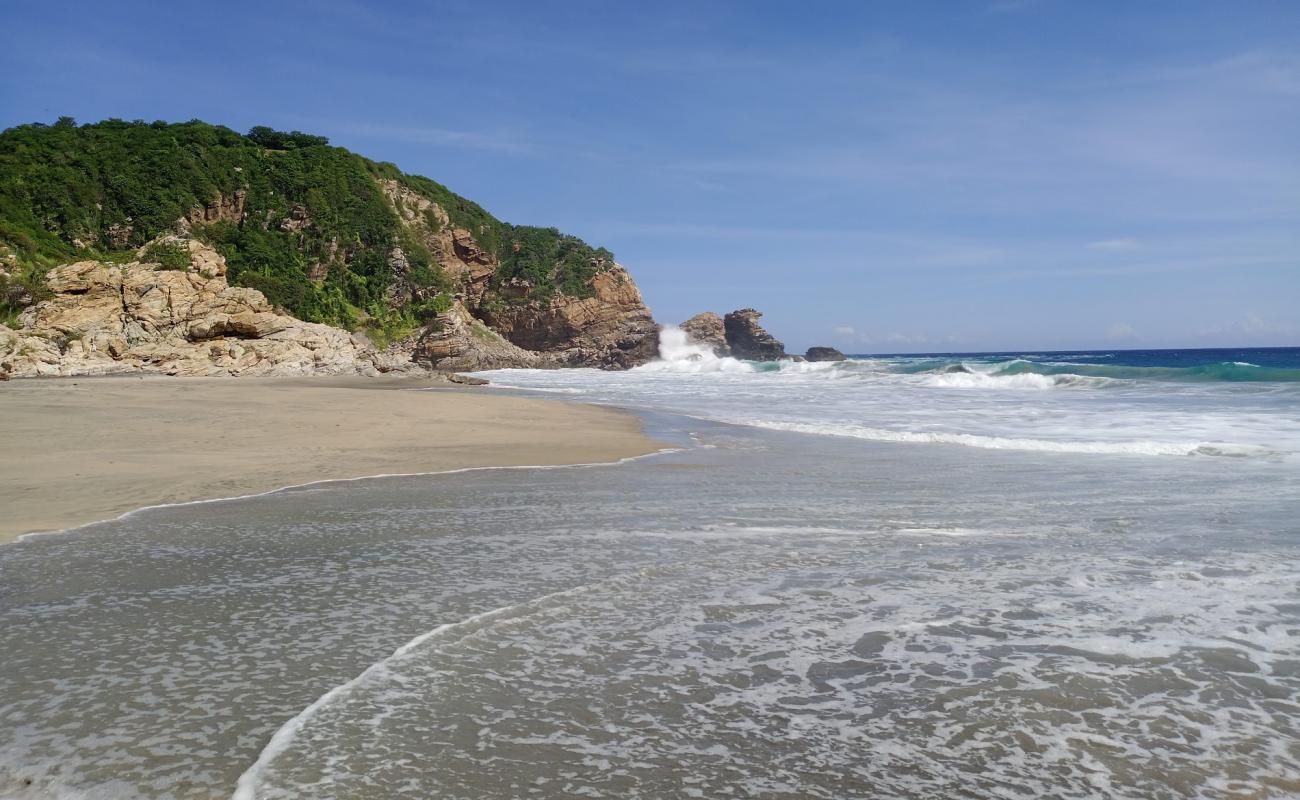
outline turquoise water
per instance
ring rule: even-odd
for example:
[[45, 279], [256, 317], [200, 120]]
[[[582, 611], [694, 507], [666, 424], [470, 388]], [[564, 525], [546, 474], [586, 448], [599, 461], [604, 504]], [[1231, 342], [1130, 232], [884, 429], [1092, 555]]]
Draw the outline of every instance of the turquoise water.
[[903, 373], [919, 373], [949, 369], [956, 365], [975, 365], [991, 367], [990, 375], [1040, 374], [1045, 375], [1081, 375], [1125, 380], [1259, 382], [1300, 382], [1300, 348], [1243, 348], [1239, 349], [1172, 349], [1150, 350], [1072, 351], [1033, 353], [1010, 352], [859, 355], [853, 356], [855, 360], [892, 362], [896, 371]]
[[1209, 351], [1117, 351], [1086, 353], [1011, 353], [862, 356], [835, 363], [749, 362], [720, 357], [686, 342], [680, 331], [665, 329], [660, 360], [628, 372], [512, 370], [482, 373], [497, 386], [632, 407], [668, 410], [704, 419], [825, 436], [1001, 450], [1170, 457], [1209, 457], [1282, 460], [1300, 464], [1300, 349]]

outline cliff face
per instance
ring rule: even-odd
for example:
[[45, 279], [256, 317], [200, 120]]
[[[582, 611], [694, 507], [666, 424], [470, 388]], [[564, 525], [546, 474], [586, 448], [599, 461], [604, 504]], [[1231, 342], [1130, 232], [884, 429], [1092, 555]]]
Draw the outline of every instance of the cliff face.
[[560, 296], [548, 300], [488, 306], [482, 318], [509, 341], [525, 349], [545, 354], [558, 366], [590, 366], [615, 369], [633, 367], [653, 359], [657, 355], [658, 329], [635, 284], [624, 268], [614, 263], [590, 279], [591, 296], [587, 297]]
[[[410, 354], [414, 362], [437, 369], [469, 370], [514, 367], [596, 367], [610, 369], [630, 368], [651, 360], [657, 354], [658, 328], [631, 276], [621, 265], [598, 258], [589, 258], [592, 275], [584, 282], [582, 294], [539, 292], [539, 287], [530, 281], [503, 277], [501, 259], [480, 244], [472, 230], [454, 227], [445, 208], [391, 179], [382, 185], [405, 229], [436, 258], [445, 275], [452, 280], [456, 303], [424, 330]], [[508, 244], [513, 252], [518, 243]]]
[[[446, 277], [452, 281], [457, 290], [473, 308], [480, 303], [499, 264], [496, 255], [479, 246], [471, 231], [454, 226], [446, 210], [425, 196], [393, 179], [381, 179], [380, 184], [386, 198], [398, 216], [401, 224], [434, 258]], [[405, 260], [405, 255], [400, 247], [394, 249]]]
[[[30, 340], [20, 346], [42, 358], [10, 356], [14, 374], [70, 374], [141, 369], [199, 374], [254, 374], [344, 370], [343, 363], [388, 369], [416, 364], [445, 370], [519, 366], [628, 368], [652, 359], [657, 352], [657, 328], [632, 278], [610, 252], [549, 228], [510, 225], [435, 182], [327, 145], [324, 138], [255, 128], [247, 135], [198, 122], [173, 125], [109, 121], [92, 125], [21, 126], [0, 133], [0, 257], [0, 321], [9, 322], [8, 343], [24, 337], [53, 342], [56, 353]], [[222, 258], [221, 274], [143, 252], [164, 234], [180, 236], [169, 244]], [[111, 319], [106, 310], [114, 289], [143, 298]], [[163, 295], [180, 299], [164, 321], [149, 304]], [[209, 338], [196, 333], [219, 314], [239, 316], [240, 323], [213, 323]], [[248, 324], [248, 314], [272, 315], [286, 322]], [[208, 344], [235, 342], [222, 357]], [[56, 165], [74, 162], [85, 167], [72, 174]], [[290, 339], [315, 355], [288, 351]], [[86, 287], [70, 289], [74, 272]], [[370, 341], [384, 348], [375, 356]]]

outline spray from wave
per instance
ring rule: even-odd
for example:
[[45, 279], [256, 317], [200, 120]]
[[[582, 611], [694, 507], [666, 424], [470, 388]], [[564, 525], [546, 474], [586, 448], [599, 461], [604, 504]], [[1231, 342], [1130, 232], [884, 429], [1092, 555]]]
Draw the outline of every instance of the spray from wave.
[[632, 372], [714, 373], [719, 372], [752, 373], [756, 371], [752, 363], [729, 357], [718, 357], [709, 346], [692, 343], [684, 330], [675, 326], [665, 326], [660, 330], [659, 359], [636, 368]]

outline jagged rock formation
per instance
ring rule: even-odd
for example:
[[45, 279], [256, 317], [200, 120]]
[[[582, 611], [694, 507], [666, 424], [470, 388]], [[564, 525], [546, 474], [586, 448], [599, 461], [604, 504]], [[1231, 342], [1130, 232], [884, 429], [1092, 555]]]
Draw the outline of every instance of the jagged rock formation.
[[715, 355], [722, 357], [731, 356], [731, 350], [727, 342], [725, 325], [722, 317], [713, 312], [703, 312], [694, 316], [680, 325], [681, 329], [687, 334], [688, 340], [695, 344], [711, 347]]
[[[194, 241], [163, 237], [158, 241], [174, 245], [183, 240], [190, 257], [189, 269], [162, 269], [159, 264], [136, 261], [122, 265], [87, 260], [55, 268], [45, 278], [50, 297], [24, 311], [19, 331], [0, 326], [0, 371], [16, 377], [147, 372], [186, 376], [336, 374], [374, 371], [371, 352], [361, 340], [337, 328], [299, 320], [276, 312], [259, 291], [227, 285], [225, 260], [216, 252]], [[140, 250], [141, 257], [150, 251], [149, 245]]]
[[516, 346], [545, 355], [544, 366], [590, 366], [611, 369], [625, 369], [645, 363], [656, 356], [658, 345], [658, 328], [629, 274], [620, 265], [612, 264], [596, 274], [589, 282], [590, 297], [556, 296], [549, 300], [489, 305], [483, 312], [483, 320]]
[[537, 354], [517, 347], [471, 315], [458, 300], [449, 311], [438, 316], [413, 343], [410, 360], [422, 365], [441, 370], [461, 370], [468, 371], [503, 368], [553, 366]]
[[827, 346], [815, 346], [809, 348], [806, 352], [805, 359], [810, 362], [826, 362], [843, 361], [847, 358], [842, 352], [835, 348]]
[[764, 361], [773, 361], [788, 357], [781, 342], [777, 340], [758, 324], [757, 320], [761, 317], [762, 313], [752, 308], [745, 308], [728, 313], [724, 319], [725, 337], [734, 357], [745, 360]]
[[452, 226], [449, 214], [440, 205], [394, 179], [386, 179], [379, 182], [386, 198], [396, 212], [403, 227], [428, 249], [446, 275], [453, 280], [457, 291], [473, 308], [481, 302], [499, 262], [495, 255], [480, 247], [469, 230]]
[[185, 218], [187, 222], [197, 224], [205, 224], [224, 221], [237, 223], [243, 220], [247, 195], [247, 191], [239, 188], [228, 195], [219, 193], [216, 197], [201, 205], [197, 205], [190, 209]]

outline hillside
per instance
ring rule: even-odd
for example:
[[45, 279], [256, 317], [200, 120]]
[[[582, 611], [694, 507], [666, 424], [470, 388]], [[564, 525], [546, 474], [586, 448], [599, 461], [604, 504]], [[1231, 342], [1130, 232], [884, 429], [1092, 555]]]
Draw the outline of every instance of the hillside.
[[[436, 182], [333, 146], [323, 137], [255, 128], [246, 134], [198, 121], [183, 123], [106, 121], [82, 126], [65, 117], [52, 125], [23, 125], [0, 133], [0, 323], [18, 327], [26, 309], [51, 297], [48, 275], [54, 266], [78, 260], [120, 265], [144, 260], [164, 268], [188, 269], [187, 239], [214, 249], [224, 258], [229, 285], [258, 290], [279, 313], [360, 333], [379, 347], [397, 343], [415, 353], [417, 340], [470, 319], [470, 333], [485, 325], [524, 351], [548, 354], [538, 365], [627, 367], [653, 355], [654, 325], [634, 285], [609, 252], [553, 229], [508, 224]], [[476, 366], [472, 351], [459, 367]]]

